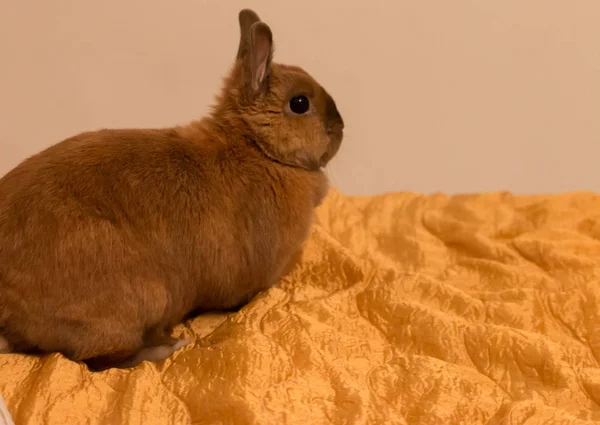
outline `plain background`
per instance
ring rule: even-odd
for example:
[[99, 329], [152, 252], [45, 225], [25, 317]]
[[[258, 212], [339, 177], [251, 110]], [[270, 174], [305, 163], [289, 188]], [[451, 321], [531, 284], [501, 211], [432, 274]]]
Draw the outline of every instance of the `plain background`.
[[335, 0], [269, 1], [133, 0], [0, 0], [0, 176], [38, 150], [81, 131], [109, 127], [158, 127], [184, 123], [205, 114], [235, 56], [239, 34], [237, 12], [246, 6], [255, 9], [273, 30], [276, 47], [275, 60], [304, 67], [334, 96], [347, 125], [345, 143], [329, 169], [334, 184], [347, 194], [371, 194], [400, 190], [455, 193], [507, 190], [519, 193], [561, 192], [575, 190], [600, 191], [600, 1], [590, 0], [417, 1]]

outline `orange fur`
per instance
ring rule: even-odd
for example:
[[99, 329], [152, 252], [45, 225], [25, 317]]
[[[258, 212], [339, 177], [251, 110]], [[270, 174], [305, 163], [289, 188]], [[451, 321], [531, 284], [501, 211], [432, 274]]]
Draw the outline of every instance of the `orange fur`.
[[10, 344], [8, 342], [4, 337], [0, 336], [0, 354], [4, 354], [12, 352]]
[[[254, 295], [276, 283], [300, 249], [308, 233], [314, 209], [327, 193], [327, 181], [321, 169], [336, 153], [342, 140], [343, 123], [333, 100], [317, 82], [300, 68], [271, 63], [272, 49], [270, 29], [253, 12], [245, 10], [240, 13], [241, 38], [238, 56], [211, 115], [187, 126], [162, 129], [103, 130], [78, 134], [31, 157], [0, 179], [0, 332], [15, 351], [58, 352], [99, 369], [127, 363], [146, 347], [177, 346], [170, 330], [193, 312], [235, 309], [249, 301]], [[305, 94], [311, 102], [311, 112], [301, 115], [290, 113], [287, 105], [292, 95]]]

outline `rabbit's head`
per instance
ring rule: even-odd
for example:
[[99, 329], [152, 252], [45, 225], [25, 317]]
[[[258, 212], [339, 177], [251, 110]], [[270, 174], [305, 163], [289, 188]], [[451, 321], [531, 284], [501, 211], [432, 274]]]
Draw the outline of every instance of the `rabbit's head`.
[[344, 123], [333, 99], [319, 83], [301, 68], [272, 62], [273, 52], [273, 37], [269, 26], [260, 20], [255, 12], [245, 9], [239, 13], [241, 36], [236, 60], [219, 100], [216, 111], [221, 119], [243, 124], [248, 130], [249, 134], [266, 156], [277, 162], [310, 170], [317, 170], [326, 165], [338, 151], [343, 138]]

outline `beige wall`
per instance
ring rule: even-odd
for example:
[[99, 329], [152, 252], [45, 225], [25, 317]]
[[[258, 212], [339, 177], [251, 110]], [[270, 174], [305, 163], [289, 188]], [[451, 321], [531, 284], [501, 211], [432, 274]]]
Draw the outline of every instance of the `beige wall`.
[[297, 1], [119, 0], [0, 0], [0, 175], [39, 149], [80, 131], [105, 127], [160, 126], [183, 123], [204, 113], [237, 49], [237, 10], [252, 6], [272, 27], [277, 47], [275, 59], [304, 66], [334, 95], [347, 124], [346, 142], [330, 170], [334, 183], [348, 193], [374, 193], [391, 190], [465, 192], [506, 189], [518, 192], [552, 192], [579, 189], [600, 191], [600, 2], [596, 0], [409, 1], [307, 0]]

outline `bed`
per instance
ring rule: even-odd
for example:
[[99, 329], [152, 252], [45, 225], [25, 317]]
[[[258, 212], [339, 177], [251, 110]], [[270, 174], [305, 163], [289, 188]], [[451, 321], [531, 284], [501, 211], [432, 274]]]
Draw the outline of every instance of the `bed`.
[[195, 340], [160, 365], [145, 363], [135, 369], [89, 373], [85, 367], [55, 354], [42, 358], [13, 355], [0, 355], [0, 391], [16, 425], [185, 424], [462, 424], [535, 425], [600, 423], [600, 195], [588, 193], [517, 197], [508, 193], [452, 196], [397, 193], [371, 197], [347, 197], [333, 189], [322, 206], [299, 264], [275, 287], [260, 295], [238, 313], [225, 315], [206, 314], [180, 326], [175, 332]]

